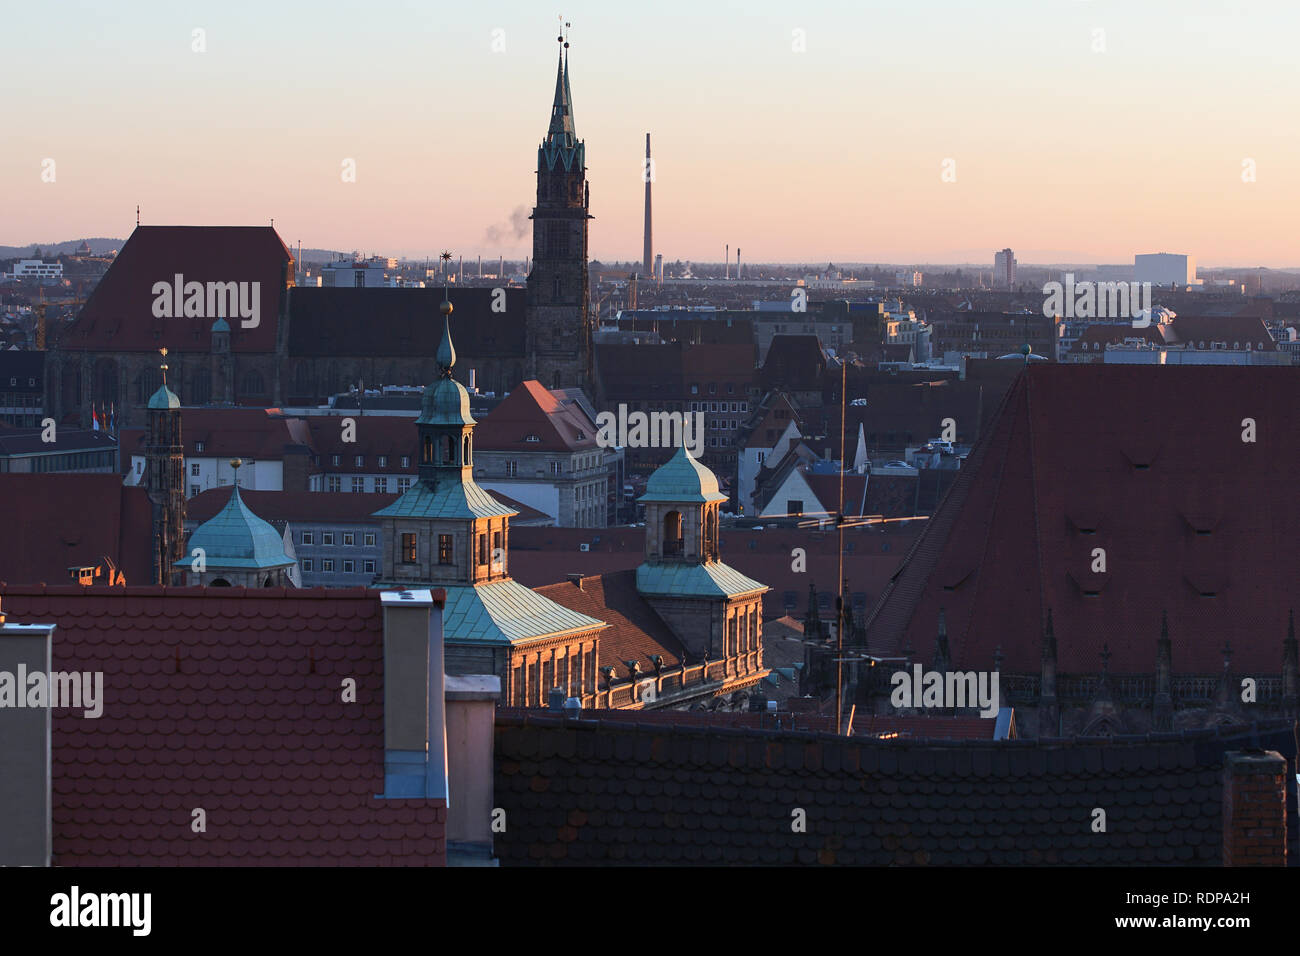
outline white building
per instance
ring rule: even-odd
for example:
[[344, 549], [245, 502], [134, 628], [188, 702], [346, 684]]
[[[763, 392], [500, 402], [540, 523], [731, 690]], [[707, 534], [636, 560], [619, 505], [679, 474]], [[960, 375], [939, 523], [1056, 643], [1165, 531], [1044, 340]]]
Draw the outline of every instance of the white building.
[[39, 259], [27, 259], [16, 261], [11, 274], [16, 279], [26, 278], [49, 279], [57, 279], [62, 278], [63, 266], [61, 262], [47, 263]]
[[922, 287], [923, 275], [920, 271], [911, 272], [903, 271], [896, 273], [895, 284], [902, 287]]
[[388, 260], [376, 257], [368, 260], [343, 260], [327, 264], [321, 268], [322, 286], [332, 288], [379, 288], [387, 286], [386, 271]]
[[1149, 283], [1153, 286], [1172, 286], [1183, 287], [1201, 284], [1196, 277], [1196, 265], [1194, 256], [1178, 254], [1157, 253], [1155, 254], [1137, 254], [1134, 258], [1134, 271], [1135, 281], [1139, 283]]

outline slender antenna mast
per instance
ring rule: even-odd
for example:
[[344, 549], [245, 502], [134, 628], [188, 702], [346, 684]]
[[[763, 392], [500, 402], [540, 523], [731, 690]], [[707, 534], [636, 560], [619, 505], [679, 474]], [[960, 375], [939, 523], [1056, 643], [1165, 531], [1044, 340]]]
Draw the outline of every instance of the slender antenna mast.
[[837, 733], [844, 734], [843, 719], [843, 631], [845, 618], [844, 607], [844, 473], [845, 449], [846, 389], [847, 364], [842, 354], [840, 358], [842, 372], [841, 395], [841, 449], [839, 476], [839, 503], [837, 516], [838, 534], [838, 568], [839, 590], [837, 636], [837, 684], [836, 697], [837, 719]]

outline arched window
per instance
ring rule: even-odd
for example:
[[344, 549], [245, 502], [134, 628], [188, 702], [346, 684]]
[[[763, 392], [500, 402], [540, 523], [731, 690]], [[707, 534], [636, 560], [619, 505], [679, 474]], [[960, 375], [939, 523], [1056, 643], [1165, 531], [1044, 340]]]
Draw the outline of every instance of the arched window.
[[433, 460], [433, 445], [432, 438], [427, 435], [423, 437], [422, 450], [422, 463], [431, 464]]
[[229, 587], [231, 586], [230, 582], [223, 578], [216, 578], [210, 582], [208, 586], [215, 587]]
[[465, 466], [472, 466], [471, 445], [471, 439], [467, 436], [463, 439], [462, 456], [462, 464]]
[[664, 518], [662, 553], [666, 556], [680, 555], [683, 550], [683, 541], [682, 514], [677, 511], [668, 511]]
[[155, 368], [146, 368], [140, 372], [136, 380], [137, 404], [146, 404], [161, 385], [161, 372]]
[[211, 375], [209, 369], [199, 369], [194, 373], [191, 393], [192, 403], [201, 405], [209, 403], [211, 399]]
[[452, 436], [448, 435], [443, 437], [442, 442], [442, 449], [441, 464], [454, 464], [454, 444]]

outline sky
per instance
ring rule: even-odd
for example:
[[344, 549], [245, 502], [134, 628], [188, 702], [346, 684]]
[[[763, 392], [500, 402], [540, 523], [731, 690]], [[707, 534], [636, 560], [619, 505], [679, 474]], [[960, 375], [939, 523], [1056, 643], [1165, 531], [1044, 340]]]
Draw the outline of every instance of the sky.
[[[1010, 245], [1021, 262], [1131, 262], [1134, 252], [1182, 252], [1204, 265], [1284, 267], [1300, 264], [1292, 237], [1300, 214], [1300, 70], [1294, 55], [1300, 8], [1290, 0], [890, 0], [566, 2], [577, 132], [585, 143], [592, 200], [591, 258], [641, 259], [644, 135], [654, 137], [654, 248], [668, 260], [722, 261], [726, 242], [747, 261], [991, 262], [994, 251]], [[272, 221], [287, 244], [389, 255], [524, 256], [531, 244], [511, 226], [512, 213], [533, 205], [537, 146], [545, 132], [554, 87], [558, 9], [532, 2], [166, 2], [45, 2], [6, 5], [0, 39], [0, 245], [130, 234], [138, 202], [146, 224], [262, 224]]]

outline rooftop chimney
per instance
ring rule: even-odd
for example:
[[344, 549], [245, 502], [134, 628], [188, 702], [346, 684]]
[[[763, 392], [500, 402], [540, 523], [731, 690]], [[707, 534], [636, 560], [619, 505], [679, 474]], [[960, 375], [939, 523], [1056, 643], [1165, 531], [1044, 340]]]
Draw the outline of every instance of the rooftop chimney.
[[584, 575], [581, 573], [569, 573], [567, 576], [567, 580], [574, 585], [580, 590], [584, 590], [583, 585], [583, 581]]
[[404, 798], [448, 799], [448, 790], [442, 609], [445, 599], [443, 590], [384, 591], [380, 596], [384, 614], [384, 675], [385, 797]]
[[[4, 730], [0, 737], [0, 809], [0, 866], [50, 866], [52, 857], [51, 770], [52, 709], [48, 707], [15, 707], [4, 709], [2, 719]], [[0, 612], [0, 672], [15, 674], [39, 672], [48, 676], [52, 669], [52, 651], [53, 625], [4, 624], [4, 616]], [[17, 692], [26, 694], [26, 686]]]

